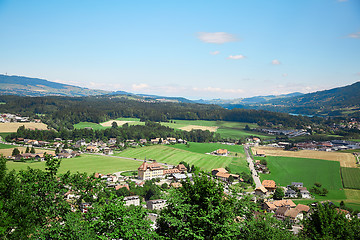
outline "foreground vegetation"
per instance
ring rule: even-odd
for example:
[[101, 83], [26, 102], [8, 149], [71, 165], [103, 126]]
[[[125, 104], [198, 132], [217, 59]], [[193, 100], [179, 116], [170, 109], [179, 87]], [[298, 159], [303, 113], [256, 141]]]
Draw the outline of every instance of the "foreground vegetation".
[[[106, 188], [104, 183], [92, 175], [84, 173], [70, 174], [58, 174], [59, 160], [47, 158], [45, 171], [31, 169], [23, 170], [18, 173], [6, 171], [6, 162], [5, 158], [0, 158], [0, 238], [5, 239], [161, 239], [289, 239], [356, 239], [360, 234], [360, 222], [356, 217], [351, 220], [346, 219], [344, 214], [337, 213], [335, 209], [327, 204], [323, 205], [318, 205], [311, 217], [303, 222], [304, 227], [298, 236], [293, 235], [284, 224], [268, 214], [264, 213], [255, 217], [255, 213], [259, 210], [258, 206], [248, 198], [237, 199], [235, 195], [225, 195], [222, 184], [203, 174], [195, 173], [193, 183], [188, 179], [182, 182], [183, 187], [168, 190], [166, 195], [167, 205], [159, 214], [155, 231], [151, 227], [147, 210], [141, 206], [134, 206], [126, 207], [120, 194], [110, 188]], [[135, 191], [142, 195], [143, 190], [159, 191], [149, 180], [144, 187], [135, 187]], [[68, 203], [65, 197], [71, 186], [71, 192], [79, 196]], [[90, 205], [87, 212], [81, 213], [80, 206], [85, 202]]]

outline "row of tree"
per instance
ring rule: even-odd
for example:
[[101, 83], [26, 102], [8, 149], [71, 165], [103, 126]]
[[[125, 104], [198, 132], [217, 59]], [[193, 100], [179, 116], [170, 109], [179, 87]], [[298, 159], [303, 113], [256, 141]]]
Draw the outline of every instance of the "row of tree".
[[87, 142], [98, 139], [104, 141], [104, 142], [111, 138], [117, 138], [117, 142], [123, 142], [129, 139], [136, 140], [142, 139], [163, 138], [172, 137], [177, 139], [181, 139], [193, 142], [203, 142], [218, 141], [221, 139], [219, 134], [208, 131], [196, 130], [188, 131], [181, 131], [153, 122], [148, 121], [143, 125], [131, 125], [125, 124], [121, 127], [114, 126], [110, 128], [100, 130], [86, 129], [75, 129], [71, 130], [63, 129], [59, 132], [54, 130], [33, 130], [27, 129], [23, 126], [19, 127], [16, 133], [11, 134], [6, 137], [7, 142], [15, 138], [23, 138], [47, 141], [51, 141], [56, 138], [60, 138], [68, 140], [74, 140], [85, 139]]

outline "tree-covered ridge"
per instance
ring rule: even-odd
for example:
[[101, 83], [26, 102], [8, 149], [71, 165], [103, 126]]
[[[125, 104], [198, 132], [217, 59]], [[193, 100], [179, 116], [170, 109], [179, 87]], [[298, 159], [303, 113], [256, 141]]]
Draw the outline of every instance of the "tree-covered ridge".
[[68, 140], [77, 140], [84, 139], [88, 142], [95, 140], [101, 140], [105, 142], [112, 138], [116, 138], [118, 143], [128, 140], [136, 140], [145, 139], [149, 140], [155, 138], [163, 138], [165, 139], [169, 137], [195, 142], [201, 142], [220, 141], [220, 135], [214, 132], [198, 130], [186, 131], [175, 130], [175, 129], [152, 122], [148, 121], [143, 125], [137, 125], [129, 126], [125, 124], [121, 127], [114, 126], [103, 130], [83, 129], [75, 129], [71, 130], [63, 129], [61, 131], [47, 130], [33, 130], [27, 129], [23, 126], [18, 128], [17, 132], [6, 136], [6, 140], [10, 142], [12, 139], [19, 138], [33, 139], [45, 141], [51, 141], [56, 138], [60, 138]]
[[0, 101], [7, 104], [0, 104], [0, 112], [6, 112], [17, 113], [26, 116], [36, 117], [40, 116], [46, 124], [58, 130], [63, 128], [72, 129], [74, 124], [81, 122], [91, 122], [98, 123], [121, 117], [130, 117], [139, 118], [143, 121], [147, 120], [161, 122], [165, 122], [171, 119], [190, 120], [217, 120], [256, 123], [261, 125], [272, 124], [276, 125], [281, 124], [286, 127], [302, 127], [321, 120], [298, 116], [293, 116], [283, 113], [278, 113], [261, 110], [234, 109], [230, 110], [214, 105], [210, 105], [186, 103], [151, 103], [106, 96], [74, 98], [66, 97], [30, 97], [8, 96], [0, 96]]

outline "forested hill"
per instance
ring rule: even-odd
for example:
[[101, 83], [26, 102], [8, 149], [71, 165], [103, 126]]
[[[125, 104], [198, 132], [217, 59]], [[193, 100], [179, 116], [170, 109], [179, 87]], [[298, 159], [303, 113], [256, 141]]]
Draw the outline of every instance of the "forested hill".
[[304, 114], [319, 115], [331, 115], [335, 116], [347, 114], [358, 114], [360, 105], [360, 82], [353, 83], [355, 84], [342, 87], [330, 89], [331, 90], [320, 91], [299, 96], [295, 97], [278, 99], [270, 101], [272, 105], [287, 109], [287, 112], [300, 113]]
[[218, 120], [255, 123], [264, 126], [268, 126], [281, 124], [286, 127], [297, 127], [301, 128], [309, 125], [313, 122], [321, 119], [310, 118], [298, 116], [292, 116], [288, 114], [257, 110], [236, 109], [228, 110], [216, 105], [195, 104], [189, 103], [155, 102], [142, 102], [135, 100], [131, 100], [124, 98], [116, 98], [109, 96], [83, 97], [76, 98], [72, 97], [28, 97], [12, 96], [0, 96], [0, 102], [5, 103], [0, 105], [0, 112], [18, 113], [24, 116], [39, 117], [47, 124], [56, 129], [66, 128], [71, 129], [74, 124], [81, 122], [91, 122], [98, 123], [121, 117], [135, 117], [145, 121], [145, 120], [166, 122], [172, 119], [193, 120]]
[[42, 79], [36, 78], [32, 78], [20, 76], [15, 76], [1, 75], [0, 73], [0, 94], [10, 94], [24, 96], [46, 96], [50, 95], [65, 96], [81, 96], [98, 95], [108, 93], [107, 91], [90, 89], [54, 82], [49, 81]]

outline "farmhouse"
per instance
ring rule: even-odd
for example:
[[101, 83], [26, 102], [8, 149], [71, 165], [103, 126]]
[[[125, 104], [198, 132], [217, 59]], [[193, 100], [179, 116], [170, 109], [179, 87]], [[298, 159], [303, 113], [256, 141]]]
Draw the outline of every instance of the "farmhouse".
[[277, 187], [275, 181], [271, 180], [263, 180], [262, 185], [271, 193], [275, 192], [275, 191]]
[[140, 180], [147, 180], [155, 178], [162, 178], [164, 175], [164, 168], [160, 164], [156, 162], [152, 163], [148, 163], [144, 161], [138, 169], [138, 176]]
[[222, 168], [217, 168], [219, 169], [213, 169], [211, 173], [212, 173], [212, 175], [219, 179], [223, 181], [229, 181], [230, 176], [231, 176], [235, 179], [238, 179], [239, 177], [239, 175], [233, 174], [228, 173], [226, 169]]
[[256, 150], [256, 156], [262, 157], [266, 157], [266, 155], [264, 151], [262, 150]]
[[219, 149], [215, 151], [214, 150], [213, 154], [221, 156], [227, 156], [228, 154], [228, 150], [226, 149]]
[[90, 145], [86, 147], [86, 151], [93, 153], [95, 153], [99, 151], [99, 150], [96, 146], [92, 146]]

